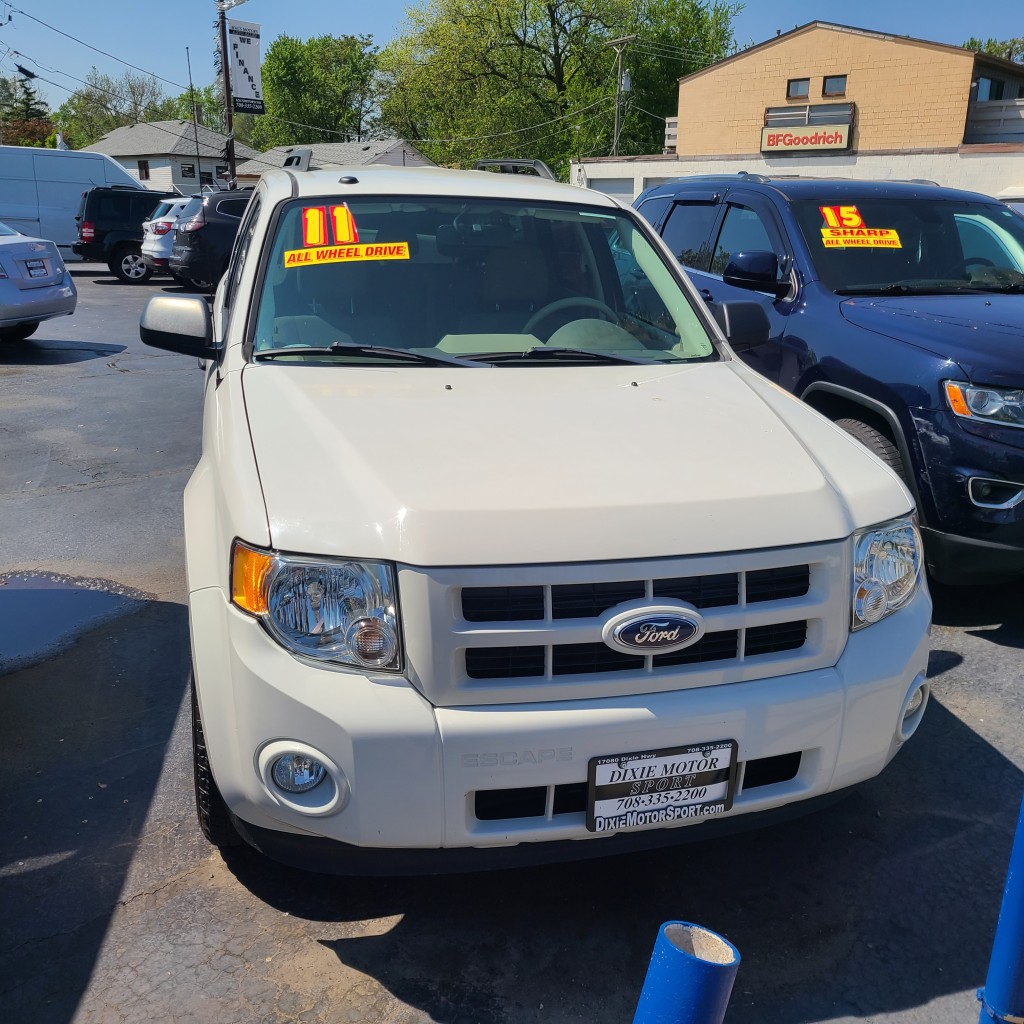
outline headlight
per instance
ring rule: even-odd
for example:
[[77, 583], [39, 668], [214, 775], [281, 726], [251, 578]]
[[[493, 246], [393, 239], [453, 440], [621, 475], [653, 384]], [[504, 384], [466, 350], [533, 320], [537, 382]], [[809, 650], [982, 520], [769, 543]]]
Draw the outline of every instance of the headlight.
[[948, 402], [955, 415], [965, 418], [1024, 427], [1024, 390], [986, 387], [980, 387], [961, 382], [945, 381], [944, 386]]
[[904, 518], [855, 533], [853, 539], [852, 626], [856, 630], [879, 621], [908, 602], [916, 590], [920, 579], [922, 543], [914, 518]]
[[259, 618], [273, 638], [290, 651], [313, 659], [377, 670], [400, 671], [402, 666], [394, 572], [390, 564], [372, 561], [313, 559], [266, 552], [235, 541], [232, 550], [232, 601], [237, 607]]

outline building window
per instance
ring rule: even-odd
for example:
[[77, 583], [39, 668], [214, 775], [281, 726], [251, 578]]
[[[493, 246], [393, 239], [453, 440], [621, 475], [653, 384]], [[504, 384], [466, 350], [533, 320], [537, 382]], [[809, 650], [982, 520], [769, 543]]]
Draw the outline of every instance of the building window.
[[836, 97], [845, 96], [847, 79], [846, 75], [824, 76], [823, 82], [822, 97]]
[[978, 80], [977, 101], [994, 101], [1003, 99], [1004, 81], [987, 77], [980, 77]]
[[148, 160], [138, 160], [137, 166], [138, 168], [138, 176], [140, 180], [150, 180], [150, 169]]
[[809, 78], [802, 78], [800, 79], [789, 79], [787, 85], [787, 99], [807, 99], [809, 96]]
[[181, 174], [182, 178], [196, 178], [195, 164], [181, 164]]

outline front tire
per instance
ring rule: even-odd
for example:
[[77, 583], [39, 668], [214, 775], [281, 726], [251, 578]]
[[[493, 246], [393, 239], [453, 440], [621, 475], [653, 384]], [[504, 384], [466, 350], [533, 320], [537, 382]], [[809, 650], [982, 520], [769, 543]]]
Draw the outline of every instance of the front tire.
[[35, 333], [39, 326], [38, 322], [18, 324], [8, 327], [0, 327], [0, 341], [7, 341], [16, 342], [23, 341]]
[[108, 265], [112, 273], [120, 280], [125, 283], [139, 284], [148, 281], [152, 276], [153, 270], [145, 264], [138, 248], [128, 247], [120, 248]]
[[209, 842], [222, 849], [241, 845], [241, 839], [233, 824], [227, 807], [214, 780], [209, 763], [195, 685], [194, 676], [190, 676], [192, 719], [194, 782], [197, 816], [201, 830]]
[[859, 420], [848, 418], [835, 420], [836, 425], [840, 427], [853, 437], [880, 459], [906, 483], [907, 477], [903, 461], [899, 451], [895, 444], [885, 435], [873, 427]]

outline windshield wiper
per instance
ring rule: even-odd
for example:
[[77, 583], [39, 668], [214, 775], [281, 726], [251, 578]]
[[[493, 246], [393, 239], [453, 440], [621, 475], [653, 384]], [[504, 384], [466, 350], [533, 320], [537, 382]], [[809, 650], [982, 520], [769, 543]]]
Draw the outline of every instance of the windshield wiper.
[[902, 283], [894, 283], [886, 285], [877, 285], [854, 287], [836, 290], [836, 294], [845, 296], [872, 295], [879, 296], [900, 295], [972, 294], [981, 291], [976, 284], [932, 284], [910, 285]]
[[985, 293], [1004, 294], [1020, 294], [1024, 293], [1024, 281], [995, 285], [974, 284], [974, 290]]
[[365, 344], [336, 342], [328, 346], [298, 346], [277, 348], [254, 352], [253, 359], [260, 361], [289, 356], [349, 356], [347, 355], [379, 357], [384, 361], [397, 361], [437, 366], [457, 366], [479, 368], [488, 364], [480, 361], [472, 361], [451, 355], [418, 352], [397, 348]]
[[574, 360], [612, 364], [633, 364], [650, 365], [659, 361], [650, 359], [597, 350], [565, 347], [534, 346], [523, 351], [488, 352], [477, 356], [467, 356], [468, 359], [485, 359], [491, 363], [513, 363], [518, 361], [547, 360]]

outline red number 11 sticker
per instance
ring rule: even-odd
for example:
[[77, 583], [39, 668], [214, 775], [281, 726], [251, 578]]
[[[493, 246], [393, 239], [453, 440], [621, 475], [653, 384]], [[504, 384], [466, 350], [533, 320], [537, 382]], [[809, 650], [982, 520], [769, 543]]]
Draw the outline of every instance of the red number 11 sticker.
[[353, 216], [345, 204], [329, 207], [307, 207], [302, 209], [303, 246], [313, 247], [331, 244], [328, 235], [328, 222], [333, 230], [334, 244], [358, 243], [358, 233]]

